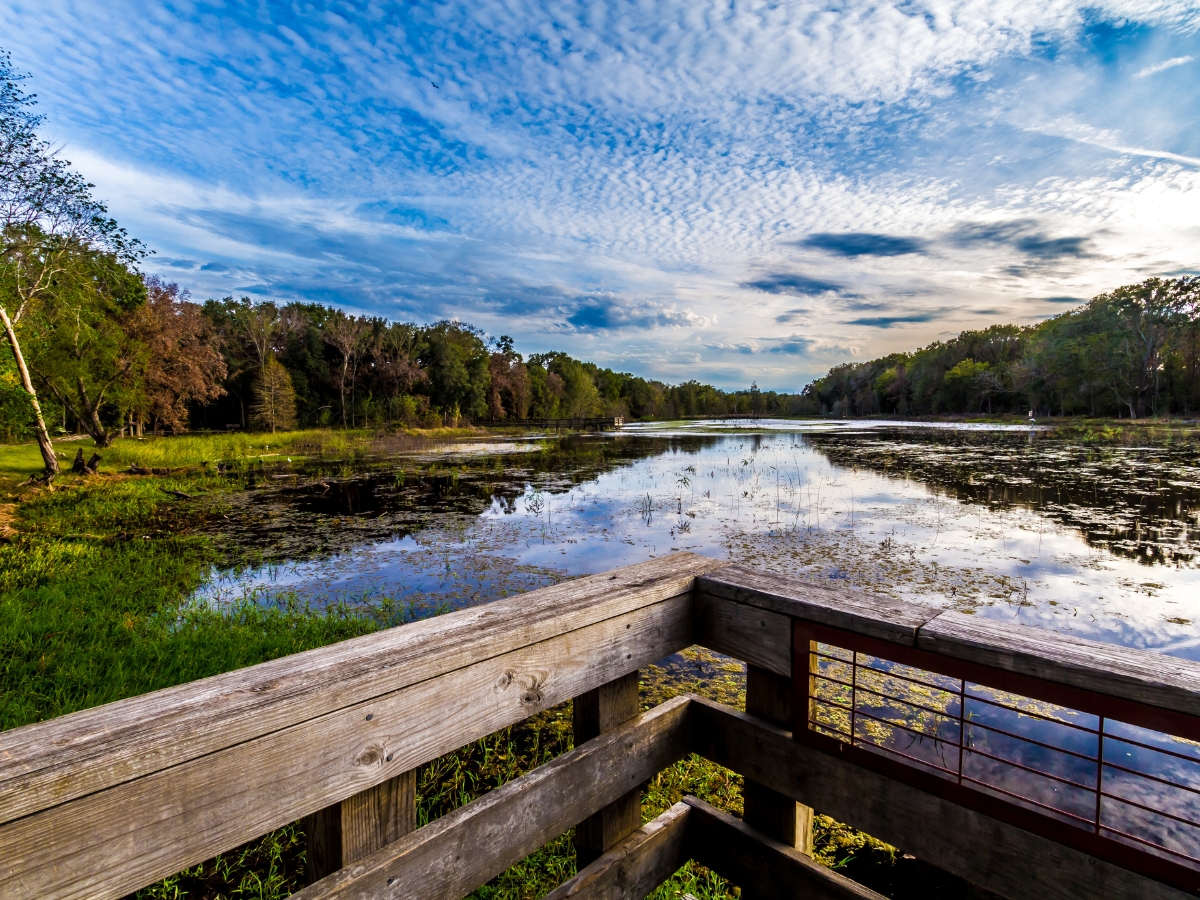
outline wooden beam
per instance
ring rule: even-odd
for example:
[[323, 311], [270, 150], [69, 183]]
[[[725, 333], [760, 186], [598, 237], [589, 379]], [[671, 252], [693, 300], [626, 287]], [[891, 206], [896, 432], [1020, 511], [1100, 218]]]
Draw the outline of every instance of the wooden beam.
[[6, 898], [119, 897], [421, 765], [455, 749], [693, 644], [691, 598], [687, 594], [629, 612], [404, 688], [397, 691], [24, 818], [0, 828], [0, 895]]
[[894, 845], [977, 886], [1013, 900], [1078, 900], [1101, 897], [1111, 900], [1182, 900], [1187, 894], [1061, 844], [963, 807], [794, 741], [788, 731], [702, 698], [692, 697], [693, 751], [847, 824]]
[[687, 754], [689, 701], [677, 697], [543, 765], [294, 895], [299, 900], [458, 900], [520, 860], [591, 813], [615, 800]]
[[681, 801], [634, 832], [559, 887], [545, 896], [542, 900], [642, 900], [678, 870], [688, 859], [686, 846], [688, 817], [692, 807]]
[[1034, 627], [1028, 627], [950, 611], [939, 614], [919, 630], [917, 648], [951, 657], [1192, 716], [1200, 716], [1200, 662], [1148, 651], [1097, 642]]
[[698, 576], [697, 593], [710, 595], [787, 616], [911, 646], [915, 643], [917, 630], [941, 611], [939, 607], [888, 598], [845, 586], [833, 587], [736, 566], [731, 566]]
[[312, 883], [404, 836], [416, 829], [416, 770], [410, 770], [308, 816], [303, 821], [306, 843], [306, 875], [308, 883]]
[[742, 821], [712, 807], [697, 798], [688, 796], [682, 802], [691, 808], [692, 813], [688, 820], [688, 854], [697, 862], [712, 869], [743, 889], [742, 896], [775, 900], [886, 900], [883, 896], [815, 862], [789, 845], [773, 840]]
[[599, 575], [584, 577], [511, 598], [289, 656], [277, 660], [0, 733], [0, 824], [296, 725], [397, 690], [666, 599], [690, 593], [697, 573], [721, 566], [721, 561], [682, 552]]
[[[573, 705], [574, 742], [577, 746], [616, 727], [637, 715], [639, 711], [638, 672], [634, 671], [574, 698]], [[641, 800], [640, 787], [635, 789], [583, 820], [576, 826], [575, 839], [578, 867], [585, 867], [641, 826]]]
[[695, 599], [695, 639], [698, 644], [741, 660], [789, 679], [792, 666], [791, 647], [791, 621], [787, 616], [757, 607], [697, 591]]
[[[813, 849], [813, 810], [748, 777], [744, 784], [744, 821], [759, 832], [810, 857]], [[782, 728], [790, 727], [792, 716], [792, 680], [754, 666], [747, 667], [746, 713]]]

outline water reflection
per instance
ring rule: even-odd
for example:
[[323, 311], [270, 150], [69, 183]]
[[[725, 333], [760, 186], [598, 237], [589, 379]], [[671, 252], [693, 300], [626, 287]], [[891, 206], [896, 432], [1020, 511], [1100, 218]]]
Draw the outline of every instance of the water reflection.
[[199, 596], [215, 604], [245, 595], [287, 594], [302, 601], [458, 606], [684, 549], [821, 580], [845, 580], [879, 591], [1104, 640], [1200, 658], [1200, 628], [1193, 622], [1200, 585], [1196, 521], [1200, 481], [1195, 444], [1163, 442], [1143, 447], [1094, 447], [1025, 428], [993, 431], [824, 424], [814, 426], [707, 423], [477, 447], [459, 446], [343, 467], [334, 464], [260, 473], [255, 488], [235, 497], [218, 537], [261, 552], [264, 564], [241, 572], [216, 572]]

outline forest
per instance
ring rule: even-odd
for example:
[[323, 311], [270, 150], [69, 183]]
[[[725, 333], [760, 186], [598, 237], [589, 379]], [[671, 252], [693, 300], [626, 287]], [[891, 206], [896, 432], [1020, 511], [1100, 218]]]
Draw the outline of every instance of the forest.
[[1031, 326], [997, 325], [908, 352], [838, 366], [804, 388], [806, 407], [816, 414], [839, 416], [1032, 413], [1036, 416], [1076, 416], [1128, 418], [1195, 415], [1200, 408], [1200, 276], [1184, 276], [1171, 279], [1152, 278], [1096, 296], [1087, 304]]

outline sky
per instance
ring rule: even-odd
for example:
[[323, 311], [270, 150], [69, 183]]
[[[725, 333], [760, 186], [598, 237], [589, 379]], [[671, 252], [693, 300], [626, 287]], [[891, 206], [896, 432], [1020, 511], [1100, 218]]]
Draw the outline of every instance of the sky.
[[203, 298], [228, 296], [324, 302], [354, 312], [423, 323], [452, 317], [513, 338], [524, 353], [554, 350], [672, 383], [694, 378], [724, 387], [797, 390], [833, 365], [918, 346], [997, 322], [1032, 323], [1077, 306], [1098, 293], [1149, 277], [1200, 273], [1200, 0], [908, 0], [577, 2], [341, 3], [0, 0], [0, 42], [37, 96], [45, 134], [90, 182], [118, 220], [154, 252], [143, 267]]

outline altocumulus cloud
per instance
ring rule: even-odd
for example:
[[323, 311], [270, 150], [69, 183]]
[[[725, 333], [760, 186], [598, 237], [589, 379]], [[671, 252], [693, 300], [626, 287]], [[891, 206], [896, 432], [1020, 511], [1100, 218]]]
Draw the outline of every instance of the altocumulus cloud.
[[11, 0], [0, 8], [0, 31], [18, 66], [32, 73], [50, 131], [127, 226], [159, 253], [150, 262], [199, 296], [244, 292], [279, 300], [318, 299], [357, 311], [424, 320], [451, 315], [517, 338], [524, 350], [562, 349], [666, 379], [708, 376], [725, 385], [796, 388], [850, 346], [872, 354], [925, 342], [944, 330], [985, 325], [989, 315], [1044, 315], [1029, 297], [1086, 297], [1149, 273], [1196, 270], [1195, 211], [1200, 192], [1200, 91], [1191, 61], [1200, 54], [1200, 10], [1194, 0], [1001, 0], [981, 6], [972, 0], [847, 0], [835, 8], [808, 0], [731, 6], [711, 0], [593, 6], [490, 0], [426, 4], [317, 2], [305, 7]]

